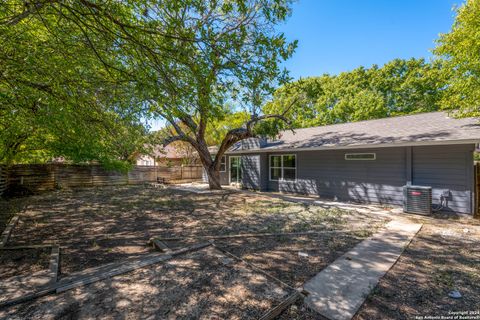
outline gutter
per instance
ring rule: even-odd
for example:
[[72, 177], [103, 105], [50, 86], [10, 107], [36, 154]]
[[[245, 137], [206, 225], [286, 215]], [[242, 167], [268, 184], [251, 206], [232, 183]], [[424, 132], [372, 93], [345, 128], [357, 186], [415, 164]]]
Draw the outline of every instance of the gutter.
[[266, 153], [285, 152], [306, 151], [329, 150], [337, 150], [360, 149], [385, 148], [392, 147], [424, 146], [452, 145], [467, 144], [475, 144], [477, 152], [480, 152], [480, 139], [463, 139], [461, 140], [454, 140], [432, 141], [404, 142], [397, 143], [377, 144], [350, 145], [330, 146], [307, 147], [297, 148], [293, 147], [281, 148], [271, 148], [249, 149], [230, 151], [225, 152], [226, 155], [233, 154], [258, 153]]

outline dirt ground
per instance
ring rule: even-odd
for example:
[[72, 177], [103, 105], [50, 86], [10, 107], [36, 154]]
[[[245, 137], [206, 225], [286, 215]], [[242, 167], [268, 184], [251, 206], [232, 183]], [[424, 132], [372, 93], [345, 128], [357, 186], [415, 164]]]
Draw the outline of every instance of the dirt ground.
[[[343, 232], [291, 237], [250, 238], [216, 241], [217, 245], [256, 265], [292, 286], [297, 287], [357, 243], [370, 235], [389, 220], [372, 214], [356, 213], [332, 208], [328, 209], [293, 203], [255, 193], [203, 194], [144, 186], [123, 186], [59, 191], [13, 200], [14, 204], [2, 203], [4, 207], [20, 208], [19, 221], [13, 231], [7, 246], [57, 243], [62, 247], [60, 261], [60, 279], [81, 270], [130, 257], [141, 256], [155, 249], [146, 244], [151, 237], [177, 237], [268, 232], [285, 232], [337, 230]], [[256, 319], [289, 293], [270, 280], [265, 282], [262, 274], [224, 256], [195, 254], [175, 259], [176, 267], [169, 270], [171, 263], [161, 264], [146, 268], [62, 294], [51, 296], [0, 311], [0, 318], [102, 318], [213, 319]], [[355, 230], [348, 229], [355, 224]]]
[[[266, 271], [285, 282], [294, 287], [299, 287], [336, 259], [346, 252], [363, 239], [363, 237], [349, 233], [347, 234], [338, 234], [314, 235], [302, 236], [293, 238], [289, 237], [271, 238], [248, 238], [243, 240], [227, 241], [222, 240], [217, 242], [219, 246]], [[306, 253], [308, 256], [301, 255]]]
[[[55, 241], [61, 246], [60, 279], [81, 270], [130, 257], [141, 256], [154, 250], [147, 243], [151, 237], [186, 237], [245, 233], [317, 231], [336, 230], [331, 232], [300, 236], [260, 237], [215, 240], [215, 244], [278, 278], [292, 287], [298, 287], [355, 245], [389, 221], [388, 217], [374, 214], [298, 204], [256, 193], [198, 194], [185, 191], [138, 186], [127, 186], [55, 192], [0, 202], [3, 218], [18, 212], [20, 217], [7, 246], [27, 244], [47, 244]], [[256, 319], [291, 293], [291, 289], [284, 287], [243, 263], [233, 259], [211, 247], [116, 277], [60, 294], [49, 296], [0, 311], [0, 319], [86, 319], [94, 318], [117, 319]], [[441, 216], [436, 219], [418, 219], [425, 225], [394, 266], [373, 290], [354, 319], [413, 319], [417, 316], [447, 315], [454, 311], [480, 311], [480, 223], [468, 219], [456, 220]], [[32, 269], [46, 264], [39, 252], [0, 257], [1, 273], [10, 276], [32, 271], [17, 267], [13, 261], [32, 262]], [[281, 315], [278, 319], [323, 319], [299, 301]], [[166, 241], [167, 245], [174, 248], [199, 241], [192, 239], [183, 241]], [[457, 289], [463, 296], [459, 299], [449, 298], [448, 293]]]
[[[349, 219], [353, 218], [347, 211], [335, 209], [324, 209], [296, 204], [260, 195], [239, 193], [226, 194], [197, 194], [183, 191], [151, 188], [143, 186], [129, 186], [54, 192], [23, 199], [28, 203], [28, 208], [20, 214], [20, 219], [11, 236], [8, 245], [47, 244], [56, 241], [62, 246], [61, 271], [63, 275], [101, 264], [147, 253], [153, 249], [145, 244], [152, 236], [171, 237], [266, 232], [286, 232], [312, 230], [339, 229], [347, 228]], [[372, 215], [362, 215], [361, 221], [368, 230], [360, 236], [367, 237], [372, 230], [371, 225], [379, 227], [385, 222]]]
[[254, 272], [241, 263], [225, 263], [225, 256], [211, 247], [199, 251], [184, 255], [164, 263], [138, 269], [136, 271], [57, 295], [44, 297], [34, 302], [21, 305], [0, 312], [0, 316], [10, 319], [169, 319], [257, 319], [287, 296], [293, 292], [280, 286], [260, 274]]
[[[467, 221], [463, 223], [446, 220], [431, 220], [425, 221], [422, 229], [402, 255], [392, 269], [383, 277], [378, 285], [372, 292], [357, 314], [353, 319], [414, 319], [418, 316], [444, 317], [453, 315], [452, 312], [471, 312], [473, 316], [480, 317], [480, 228], [478, 221]], [[459, 300], [447, 296], [453, 290], [458, 290], [462, 296]]]
[[0, 281], [12, 277], [17, 276], [28, 275], [41, 270], [47, 269], [49, 265], [50, 254], [51, 248], [40, 248], [38, 249], [16, 250], [0, 250]]

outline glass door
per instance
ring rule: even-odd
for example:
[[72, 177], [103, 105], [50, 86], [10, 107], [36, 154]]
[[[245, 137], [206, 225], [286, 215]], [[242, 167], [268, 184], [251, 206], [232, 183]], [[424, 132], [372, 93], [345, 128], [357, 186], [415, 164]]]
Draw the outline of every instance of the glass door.
[[230, 183], [240, 183], [241, 181], [241, 160], [240, 156], [231, 156], [230, 158], [229, 156], [230, 162]]

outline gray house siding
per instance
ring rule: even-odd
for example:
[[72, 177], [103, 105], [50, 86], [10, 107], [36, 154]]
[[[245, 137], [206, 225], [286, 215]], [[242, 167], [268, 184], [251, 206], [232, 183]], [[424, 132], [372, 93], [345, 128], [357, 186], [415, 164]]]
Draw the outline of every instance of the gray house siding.
[[[220, 171], [220, 181], [221, 185], [228, 185], [229, 183], [229, 161], [228, 156], [224, 156], [226, 157], [226, 170], [224, 171]], [[207, 174], [205, 170], [203, 170], [202, 173], [202, 181], [206, 183], [208, 183], [208, 178]]]
[[452, 145], [450, 146], [439, 146], [417, 147], [413, 147], [412, 183], [416, 185], [421, 185], [432, 186], [433, 200], [434, 203], [439, 203], [441, 194], [445, 190], [450, 191], [449, 204], [449, 208], [455, 211], [471, 213], [473, 207], [472, 203], [473, 199], [474, 182], [473, 167], [473, 157], [474, 145]]
[[[247, 155], [245, 154], [241, 156], [242, 183], [245, 188], [265, 191], [268, 187], [268, 162], [266, 154], [257, 154], [253, 155], [251, 154]], [[230, 169], [230, 159], [231, 155], [226, 155], [226, 170], [220, 172], [220, 181], [222, 185], [229, 185], [230, 181], [229, 171]], [[208, 182], [208, 178], [204, 169], [202, 179], [204, 182]]]
[[[406, 172], [405, 168], [406, 156], [404, 148], [380, 148], [376, 149], [348, 150], [333, 150], [296, 152], [297, 164], [297, 181], [268, 181], [268, 189], [274, 191], [303, 193], [308, 194], [316, 194], [322, 197], [336, 199], [342, 201], [375, 202], [380, 203], [388, 203], [401, 205], [403, 200], [402, 187], [406, 180]], [[376, 160], [357, 161], [353, 160], [345, 160], [345, 152], [372, 152], [376, 153]]]
[[[415, 185], [433, 186], [433, 203], [438, 204], [443, 191], [447, 189], [450, 193], [448, 209], [459, 212], [471, 213], [473, 206], [474, 179], [473, 172], [473, 156], [474, 144], [464, 145], [409, 147], [393, 147], [369, 149], [361, 149], [309, 151], [295, 152], [297, 160], [297, 181], [270, 181], [268, 174], [269, 167], [268, 162], [266, 166], [267, 176], [267, 190], [274, 191], [313, 194], [342, 201], [353, 201], [371, 203], [402, 205], [403, 201], [402, 187], [409, 182]], [[376, 160], [354, 161], [345, 160], [345, 153], [372, 152], [376, 153]], [[293, 152], [277, 152], [267, 154], [290, 154]]]
[[[448, 209], [459, 212], [471, 213], [473, 206], [474, 181], [473, 170], [473, 144], [460, 145], [405, 147], [391, 147], [364, 149], [332, 150], [265, 153], [267, 152], [242, 154], [242, 181], [245, 188], [294, 193], [312, 194], [341, 201], [350, 201], [399, 205], [403, 205], [403, 186], [409, 182], [415, 185], [433, 186], [433, 203], [438, 204], [443, 191], [447, 189], [450, 193]], [[297, 168], [297, 179], [293, 181], [269, 181], [269, 156], [276, 154], [292, 154], [296, 154]], [[345, 160], [345, 153], [356, 153], [376, 153], [376, 160]], [[227, 170], [221, 173], [221, 184], [229, 184], [229, 155], [227, 159]]]
[[[245, 155], [241, 155], [242, 184], [245, 188], [259, 190], [267, 190], [267, 185], [268, 177], [265, 176], [267, 172], [268, 172], [266, 168], [267, 164], [266, 158], [266, 154], [259, 154], [251, 155], [253, 154]], [[231, 155], [227, 155], [226, 164], [226, 172], [220, 172], [220, 179], [222, 185], [227, 185], [230, 183], [229, 178], [230, 163], [230, 159]]]
[[259, 190], [261, 183], [261, 174], [260, 176], [261, 168], [260, 155], [242, 155], [241, 159], [242, 179], [242, 184], [244, 188]]
[[220, 174], [220, 181], [221, 185], [228, 185], [229, 183], [229, 158], [228, 156], [224, 156], [226, 157], [226, 167], [225, 171], [221, 171]]

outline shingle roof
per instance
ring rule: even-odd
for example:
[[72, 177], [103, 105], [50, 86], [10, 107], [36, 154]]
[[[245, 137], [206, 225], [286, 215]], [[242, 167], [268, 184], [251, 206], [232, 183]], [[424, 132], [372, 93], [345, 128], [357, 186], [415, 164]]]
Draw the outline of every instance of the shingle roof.
[[[400, 116], [380, 119], [299, 129], [281, 132], [277, 140], [269, 140], [249, 150], [260, 150], [307, 149], [311, 148], [320, 149], [362, 147], [389, 145], [439, 144], [457, 142], [480, 142], [480, 119], [472, 118], [457, 119], [450, 117], [444, 112], [434, 112], [404, 116]], [[240, 151], [241, 147], [238, 145], [230, 151]]]

